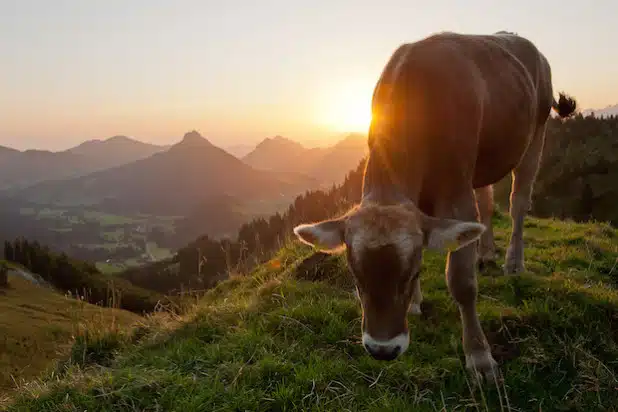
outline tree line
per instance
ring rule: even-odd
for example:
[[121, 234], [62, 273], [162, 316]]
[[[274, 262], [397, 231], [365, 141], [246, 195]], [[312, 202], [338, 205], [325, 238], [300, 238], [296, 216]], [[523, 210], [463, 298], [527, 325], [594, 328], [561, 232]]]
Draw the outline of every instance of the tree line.
[[[548, 123], [542, 161], [534, 189], [531, 214], [541, 217], [556, 217], [562, 219], [572, 219], [580, 222], [593, 220], [607, 222], [613, 225], [618, 225], [618, 162], [618, 116], [600, 118], [579, 114], [566, 121], [551, 119]], [[496, 199], [502, 205], [507, 206], [511, 178], [508, 176], [496, 185]]]

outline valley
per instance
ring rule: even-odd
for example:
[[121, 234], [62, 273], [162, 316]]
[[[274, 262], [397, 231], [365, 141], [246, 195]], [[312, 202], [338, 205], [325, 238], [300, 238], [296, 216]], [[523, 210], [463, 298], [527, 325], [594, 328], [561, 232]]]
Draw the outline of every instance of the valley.
[[[175, 145], [163, 146], [145, 144], [119, 135], [108, 139], [87, 141], [69, 150], [43, 153], [48, 173], [24, 174], [16, 165], [30, 158], [28, 153], [6, 148], [0, 154], [3, 169], [11, 170], [12, 181], [4, 180], [9, 186], [0, 191], [0, 242], [21, 237], [36, 240], [70, 256], [95, 263], [102, 272], [110, 274], [173, 257], [178, 249], [202, 235], [214, 238], [233, 237], [244, 222], [284, 211], [296, 196], [307, 190], [326, 188], [341, 181], [349, 169], [354, 168], [363, 157], [366, 143], [360, 134], [347, 136], [330, 148], [310, 149], [283, 137], [266, 138], [241, 159], [214, 145], [195, 130], [186, 133]], [[80, 162], [85, 168], [76, 168], [69, 160]], [[304, 163], [294, 160], [307, 158]]]

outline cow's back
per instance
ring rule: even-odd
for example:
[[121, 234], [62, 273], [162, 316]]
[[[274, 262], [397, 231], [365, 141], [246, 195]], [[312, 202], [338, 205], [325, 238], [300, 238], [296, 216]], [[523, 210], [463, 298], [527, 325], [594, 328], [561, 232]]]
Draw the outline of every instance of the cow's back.
[[488, 89], [484, 106], [483, 127], [480, 134], [475, 181], [475, 188], [494, 183], [504, 177], [518, 164], [535, 132], [546, 120], [551, 110], [552, 98], [551, 72], [547, 60], [532, 42], [520, 36], [505, 33], [492, 35], [476, 35], [473, 40], [478, 40], [478, 49], [490, 48], [495, 59], [478, 58], [478, 65]]

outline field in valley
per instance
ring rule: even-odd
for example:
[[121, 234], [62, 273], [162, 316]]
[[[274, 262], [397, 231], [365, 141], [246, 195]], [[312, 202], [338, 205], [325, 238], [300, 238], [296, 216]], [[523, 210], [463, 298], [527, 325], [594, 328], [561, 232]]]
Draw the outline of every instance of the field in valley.
[[164, 238], [173, 234], [175, 229], [175, 222], [181, 217], [175, 217], [144, 215], [137, 215], [125, 216], [102, 212], [97, 210], [76, 208], [60, 208], [50, 206], [37, 208], [31, 207], [20, 208], [20, 213], [46, 225], [50, 231], [57, 233], [57, 238], [69, 248], [68, 254], [75, 257], [95, 262], [101, 271], [108, 273], [114, 273], [130, 266], [134, 266], [170, 257], [173, 253], [165, 244]]

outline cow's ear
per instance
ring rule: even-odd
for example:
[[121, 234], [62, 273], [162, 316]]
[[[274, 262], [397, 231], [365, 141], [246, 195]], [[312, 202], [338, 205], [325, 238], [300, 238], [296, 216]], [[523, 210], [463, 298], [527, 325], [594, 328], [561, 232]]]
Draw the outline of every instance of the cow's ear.
[[339, 252], [345, 248], [344, 234], [345, 230], [345, 218], [337, 218], [314, 223], [297, 225], [293, 230], [296, 236], [304, 243], [315, 247], [318, 249], [327, 253], [335, 253]]
[[443, 219], [426, 216], [422, 216], [422, 228], [424, 235], [424, 243], [427, 248], [433, 250], [440, 250], [455, 251], [460, 249], [477, 240], [483, 233], [486, 229], [485, 225], [475, 221], [463, 221], [452, 219]]

